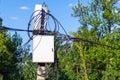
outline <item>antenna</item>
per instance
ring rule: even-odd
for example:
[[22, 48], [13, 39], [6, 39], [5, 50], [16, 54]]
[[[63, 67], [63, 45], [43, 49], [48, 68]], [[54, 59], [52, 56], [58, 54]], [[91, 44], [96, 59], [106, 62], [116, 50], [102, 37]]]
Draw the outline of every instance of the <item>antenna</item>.
[[44, 1], [42, 5], [43, 7], [47, 7], [46, 3]]

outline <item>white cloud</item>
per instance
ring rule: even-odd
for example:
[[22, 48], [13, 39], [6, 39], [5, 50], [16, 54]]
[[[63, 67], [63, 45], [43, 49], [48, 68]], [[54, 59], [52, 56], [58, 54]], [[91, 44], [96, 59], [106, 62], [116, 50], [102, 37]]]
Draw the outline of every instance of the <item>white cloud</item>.
[[70, 7], [73, 7], [74, 5], [75, 4], [71, 3], [67, 5]]
[[18, 20], [20, 18], [13, 16], [9, 18], [13, 20]]
[[120, 0], [118, 0], [117, 4], [120, 4]]
[[26, 6], [21, 6], [20, 9], [23, 10], [27, 10], [30, 9]]
[[76, 3], [69, 3], [68, 5], [69, 7], [73, 7], [78, 4]]

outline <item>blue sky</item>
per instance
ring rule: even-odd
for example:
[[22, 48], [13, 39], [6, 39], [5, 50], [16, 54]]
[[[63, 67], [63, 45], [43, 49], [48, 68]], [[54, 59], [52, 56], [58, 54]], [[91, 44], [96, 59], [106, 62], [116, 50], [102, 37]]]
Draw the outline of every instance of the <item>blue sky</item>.
[[[46, 2], [46, 6], [47, 5], [49, 9], [51, 14], [55, 16], [61, 23], [63, 25], [67, 32], [72, 31], [77, 31], [77, 30], [80, 25], [81, 24], [79, 24], [77, 19], [71, 16], [72, 12], [73, 14], [72, 6], [76, 5], [78, 0], [0, 0], [0, 17], [2, 17], [3, 21], [3, 25], [9, 27], [14, 28], [27, 29], [27, 25], [29, 21], [31, 15], [34, 9], [36, 3], [37, 4], [43, 4], [41, 3]], [[25, 32], [18, 32], [24, 40], [25, 42], [28, 38], [27, 33]], [[85, 6], [88, 2], [88, 1], [90, 2], [91, 0], [80, 0], [80, 2], [82, 2]], [[119, 4], [118, 5], [119, 7]]]
[[[78, 29], [79, 25], [78, 20], [70, 15], [73, 13], [72, 6], [73, 6], [78, 3], [77, 2], [78, 0], [0, 0], [0, 17], [2, 17], [3, 21], [3, 25], [9, 27], [14, 28], [27, 29], [27, 25], [31, 15], [34, 9], [35, 4], [41, 4], [45, 1], [47, 6], [48, 6], [49, 9], [51, 14], [55, 16], [61, 23], [63, 25], [67, 32], [72, 31], [76, 31]], [[25, 32], [18, 32], [24, 40], [25, 42], [28, 38], [27, 33]], [[81, 1], [84, 3], [86, 3], [85, 0], [79, 0]]]

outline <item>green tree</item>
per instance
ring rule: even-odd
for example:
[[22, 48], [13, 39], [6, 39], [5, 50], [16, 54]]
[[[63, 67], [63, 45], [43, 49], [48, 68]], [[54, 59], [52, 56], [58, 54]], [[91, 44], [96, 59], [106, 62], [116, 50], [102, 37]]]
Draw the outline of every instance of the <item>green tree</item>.
[[[104, 46], [96, 45], [95, 44], [82, 41], [78, 42], [74, 42], [71, 47], [69, 51], [68, 50], [68, 55], [63, 58], [60, 62], [60, 66], [62, 70], [68, 77], [66, 77], [66, 79], [73, 80], [110, 80], [110, 79], [114, 80], [118, 80], [120, 79], [119, 70], [120, 70], [119, 66], [120, 66], [119, 62], [120, 58], [119, 60], [120, 53], [119, 55], [119, 50]], [[92, 0], [87, 6], [83, 5], [79, 0], [77, 5], [73, 7], [74, 14], [71, 15], [79, 19], [80, 27], [77, 32], [72, 33], [73, 36], [75, 37], [82, 38], [96, 42], [101, 43], [112, 46], [118, 48], [120, 47], [120, 41], [119, 37], [120, 35], [118, 26], [120, 25], [120, 9], [117, 5], [117, 3], [120, 1], [118, 0]], [[59, 51], [59, 55], [63, 49], [64, 52], [64, 48]]]
[[[26, 46], [21, 46], [18, 51], [20, 54], [21, 52], [20, 57], [21, 61], [18, 63], [19, 71], [19, 75], [20, 73], [19, 77], [20, 79], [29, 80], [36, 80], [37, 74], [37, 64], [33, 63], [32, 62], [32, 53], [30, 51], [30, 45], [24, 45]], [[26, 48], [23, 47], [27, 46], [26, 47]]]
[[65, 46], [63, 44], [64, 41], [60, 40], [59, 38], [55, 36], [55, 50], [54, 48], [55, 52], [54, 50], [55, 56], [55, 58], [54, 63], [50, 64], [46, 64], [46, 80], [64, 80], [68, 79], [68, 77], [61, 68], [59, 64], [61, 64], [59, 62], [63, 56], [61, 55], [65, 55], [63, 53], [63, 51], [64, 53], [63, 48], [65, 48]]
[[[19, 75], [17, 67], [18, 59], [18, 55], [19, 55], [16, 51], [19, 45], [20, 46], [22, 44], [22, 40], [18, 34], [16, 32], [13, 36], [9, 36], [11, 35], [6, 31], [0, 31], [0, 74], [3, 76], [3, 80], [9, 80], [7, 79], [11, 80], [16, 79], [13, 77], [16, 77], [17, 80], [18, 76], [18, 73]], [[2, 20], [0, 23], [1, 23], [0, 27], [2, 27]]]
[[6, 80], [11, 79], [16, 76], [16, 78], [18, 74], [17, 74], [18, 72], [17, 69], [18, 71], [17, 66], [18, 61], [17, 57], [18, 53], [16, 52], [17, 48], [18, 45], [21, 44], [18, 37], [17, 38], [17, 39], [13, 37], [11, 39], [10, 35], [6, 35], [5, 33], [1, 33], [0, 36], [0, 41], [1, 39], [0, 44], [0, 60], [1, 58], [0, 65], [0, 71], [3, 76], [3, 80]]

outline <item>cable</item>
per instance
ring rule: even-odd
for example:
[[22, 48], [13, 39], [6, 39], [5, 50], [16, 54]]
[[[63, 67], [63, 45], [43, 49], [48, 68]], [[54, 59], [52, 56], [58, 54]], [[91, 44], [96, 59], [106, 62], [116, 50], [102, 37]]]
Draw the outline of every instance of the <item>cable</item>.
[[18, 31], [22, 31], [33, 32], [32, 30], [27, 30], [19, 29], [11, 28], [3, 26], [1, 28], [0, 26], [0, 30], [5, 30]]
[[29, 37], [29, 40], [21, 46], [23, 46], [24, 49], [28, 43], [32, 40], [32, 36], [30, 39]]
[[49, 16], [48, 18], [48, 22], [47, 20], [48, 23], [47, 24], [51, 32], [51, 30], [52, 30], [49, 23]]
[[62, 28], [64, 31], [66, 35], [68, 35], [67, 32], [59, 21], [51, 14], [47, 13], [47, 14], [53, 18]]
[[105, 46], [112, 49], [120, 50], [120, 48], [116, 48], [108, 45], [96, 42], [89, 40], [88, 40], [81, 38], [75, 38], [71, 37], [70, 39], [74, 41], [74, 42], [78, 42], [82, 41], [87, 42], [92, 44], [96, 44], [101, 46]]
[[[107, 45], [96, 42], [89, 40], [88, 40], [81, 38], [74, 38], [67, 35], [67, 38], [66, 35], [59, 33], [57, 33], [61, 35], [59, 36], [65, 36], [62, 38], [64, 42], [65, 40], [69, 39], [75, 41], [73, 42], [78, 42], [82, 41], [87, 42], [93, 44], [95, 44], [108, 47], [112, 49], [120, 50], [120, 48], [117, 48]], [[8, 30], [17, 31], [21, 31], [34, 32], [31, 30], [27, 30], [17, 29], [5, 27], [3, 26], [4, 27], [0, 28], [2, 30]], [[30, 39], [32, 38], [31, 36]]]
[[[62, 38], [64, 40], [62, 41], [69, 40], [70, 40], [78, 42], [82, 41], [87, 42], [93, 44], [95, 44], [108, 47], [113, 49], [120, 50], [119, 48], [117, 48], [107, 45], [96, 42], [89, 40], [81, 38], [77, 38], [71, 37], [67, 34], [67, 32], [59, 21], [51, 14], [44, 11], [44, 13], [48, 15], [53, 19], [55, 26], [54, 31], [44, 31], [46, 34], [52, 34], [57, 33], [56, 37], [57, 36], [58, 36]], [[37, 32], [37, 34], [41, 33], [42, 31], [43, 30], [30, 30], [30, 27], [31, 23], [35, 18], [40, 19], [41, 12], [40, 11], [42, 10], [37, 10], [33, 12], [30, 18], [28, 25], [28, 29], [27, 30], [19, 29], [9, 28], [4, 26], [1, 28], [0, 29], [1, 30], [6, 30], [19, 31], [26, 31], [28, 34], [29, 38], [33, 37], [34, 36], [30, 36], [30, 32]], [[61, 27], [65, 33], [66, 34], [62, 34], [58, 31], [59, 29], [59, 27]], [[36, 13], [34, 12], [39, 12], [38, 11], [40, 12], [35, 16], [32, 16]], [[40, 20], [38, 20], [37, 23], [40, 23], [38, 21]], [[57, 31], [57, 27], [58, 29]], [[34, 26], [33, 27], [34, 29]]]
[[[28, 31], [30, 29], [30, 26], [31, 24], [30, 24], [35, 18], [36, 20], [41, 17], [41, 10], [37, 10], [33, 12], [30, 18], [30, 19], [28, 24]], [[54, 32], [58, 32], [56, 30], [57, 29], [57, 23], [56, 22], [55, 19], [52, 20], [54, 21], [55, 29], [54, 29]], [[45, 15], [48, 15], [45, 11], [43, 12]], [[38, 12], [37, 15], [34, 16], [35, 13]], [[30, 37], [30, 34], [28, 33], [28, 36]], [[34, 25], [33, 28], [34, 28]], [[39, 11], [39, 12], [38, 11]], [[40, 21], [40, 20], [39, 20]], [[58, 28], [59, 29], [59, 28]], [[53, 31], [52, 32], [53, 32]]]
[[[29, 32], [30, 26], [33, 19], [40, 14], [40, 12], [36, 16], [33, 16], [35, 12], [37, 12], [38, 10], [33, 12], [28, 23], [28, 28], [27, 29]], [[28, 32], [28, 36], [29, 38], [32, 37], [30, 36], [30, 33]], [[40, 10], [39, 11], [40, 11]]]
[[[73, 37], [69, 38], [69, 39], [74, 41], [77, 42], [83, 41], [86, 42], [93, 44], [95, 44], [108, 47], [110, 48], [119, 50], [119, 48], [117, 48], [107, 45], [96, 42], [93, 41], [80, 38], [71, 38]], [[8, 30], [17, 31], [21, 31], [34, 32], [31, 30], [27, 31], [29, 30], [16, 29], [6, 27], [2, 27], [2, 30]], [[67, 38], [66, 39], [64, 34], [64, 40], [64, 41], [68, 39]], [[63, 34], [61, 34], [62, 35], [63, 37]], [[31, 36], [30, 39], [32, 38]], [[60, 33], [59, 32], [59, 34], [60, 34]]]
[[[42, 35], [39, 39], [39, 41], [37, 45], [33, 48], [32, 52], [34, 52], [37, 47], [38, 47], [41, 42], [42, 38]], [[36, 37], [35, 35], [34, 39]]]

